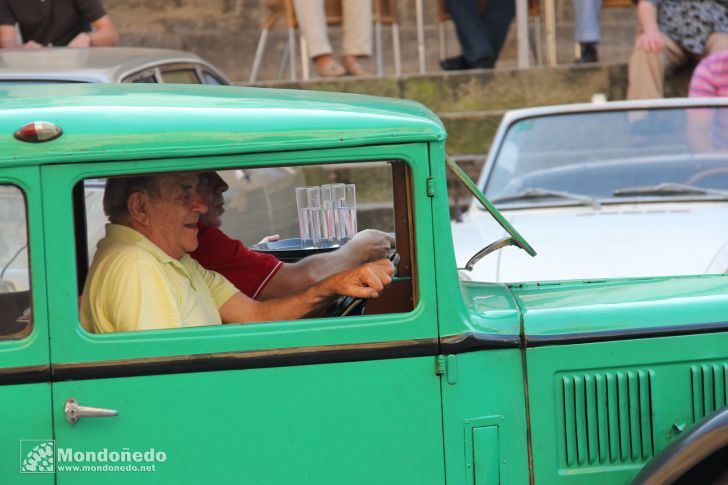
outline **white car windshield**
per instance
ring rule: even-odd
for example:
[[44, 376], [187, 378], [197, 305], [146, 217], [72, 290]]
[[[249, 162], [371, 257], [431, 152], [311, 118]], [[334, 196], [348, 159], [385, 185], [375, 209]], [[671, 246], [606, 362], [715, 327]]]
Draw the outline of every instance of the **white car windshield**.
[[728, 108], [665, 108], [648, 110], [603, 111], [561, 114], [527, 118], [511, 125], [500, 147], [483, 188], [485, 195], [499, 207], [546, 205], [597, 205], [603, 202], [626, 202], [635, 198], [728, 198]]

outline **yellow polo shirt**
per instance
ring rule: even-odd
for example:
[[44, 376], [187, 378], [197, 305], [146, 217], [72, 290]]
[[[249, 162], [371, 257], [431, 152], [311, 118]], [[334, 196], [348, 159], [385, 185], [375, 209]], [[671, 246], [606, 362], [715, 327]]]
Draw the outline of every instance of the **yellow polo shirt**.
[[106, 228], [106, 236], [100, 240], [83, 291], [80, 313], [82, 327], [91, 332], [101, 333], [173, 328], [221, 324], [219, 308], [238, 291], [227, 279], [215, 272], [206, 270], [187, 254], [179, 260], [172, 258], [139, 232], [124, 225], [108, 224]]

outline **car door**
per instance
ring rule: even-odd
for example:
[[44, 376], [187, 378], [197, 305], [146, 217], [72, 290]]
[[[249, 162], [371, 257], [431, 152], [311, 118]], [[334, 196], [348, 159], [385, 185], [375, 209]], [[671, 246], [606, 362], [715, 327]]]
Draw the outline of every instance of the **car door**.
[[41, 208], [41, 187], [38, 167], [0, 167], [0, 407], [2, 411], [0, 421], [0, 483], [54, 483], [53, 450], [53, 434], [51, 412], [51, 394], [44, 261], [44, 247]]
[[[409, 265], [415, 269], [410, 278], [417, 305], [405, 311], [345, 318], [315, 318], [304, 320], [98, 335], [85, 332], [79, 325], [76, 281], [71, 276], [49, 290], [49, 299], [58, 309], [51, 324], [54, 373], [54, 424], [62, 469], [57, 476], [58, 484], [111, 483], [147, 482], [276, 483], [444, 483], [439, 382], [434, 365], [437, 346], [437, 314], [434, 294], [433, 231], [426, 182], [428, 176], [426, 143], [291, 153], [162, 160], [58, 165], [44, 168], [42, 179], [49, 189], [67, 194], [45, 210], [46, 219], [55, 237], [49, 260], [52, 271], [70, 275], [78, 273], [74, 229], [66, 220], [74, 210], [72, 192], [83, 180], [122, 174], [173, 170], [228, 169], [244, 178], [247, 167], [364, 160], [397, 161], [405, 185], [393, 191], [409, 195], [398, 231], [410, 234]], [[65, 406], [72, 399], [80, 405], [101, 408], [115, 417], [82, 417], [73, 425], [66, 419]]]

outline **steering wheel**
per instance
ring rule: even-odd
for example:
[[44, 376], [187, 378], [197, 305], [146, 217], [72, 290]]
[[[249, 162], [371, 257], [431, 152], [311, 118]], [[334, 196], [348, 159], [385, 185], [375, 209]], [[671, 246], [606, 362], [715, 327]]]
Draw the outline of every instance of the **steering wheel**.
[[[363, 298], [356, 298], [348, 296], [340, 296], [325, 312], [327, 317], [359, 316], [363, 314], [368, 300]], [[393, 263], [395, 270], [392, 276], [396, 276], [396, 268], [400, 258], [399, 253], [395, 252], [389, 256], [389, 260]]]
[[706, 169], [698, 172], [692, 175], [689, 179], [685, 181], [685, 184], [692, 185], [704, 179], [717, 175], [724, 174], [728, 174], [728, 167], [714, 167], [712, 168]]

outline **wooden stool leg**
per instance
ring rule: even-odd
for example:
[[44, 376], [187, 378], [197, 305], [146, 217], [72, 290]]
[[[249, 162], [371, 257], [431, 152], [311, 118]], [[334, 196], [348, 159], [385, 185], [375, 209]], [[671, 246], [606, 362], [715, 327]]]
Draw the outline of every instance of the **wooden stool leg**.
[[278, 20], [280, 16], [280, 12], [271, 12], [261, 28], [261, 35], [260, 35], [249, 79], [249, 83], [256, 82], [262, 58], [266, 47], [268, 37], [270, 30]]
[[297, 55], [296, 42], [296, 33], [297, 21], [292, 0], [285, 0], [285, 8], [288, 30], [288, 40], [289, 62], [290, 79], [294, 81], [297, 80], [296, 55]]
[[534, 19], [534, 37], [535, 45], [536, 61], [539, 66], [544, 66], [544, 51], [542, 38], [541, 17], [537, 15]]
[[423, 6], [422, 0], [416, 0], [417, 36], [419, 66], [419, 70], [420, 74], [425, 74], [426, 70], [426, 55], [425, 46], [424, 29]]
[[395, 75], [398, 77], [402, 75], [401, 54], [400, 47], [400, 43], [399, 26], [396, 22], [392, 24], [392, 41], [394, 57], [395, 71]]
[[289, 66], [290, 78], [293, 82], [297, 80], [296, 54], [296, 36], [295, 29], [289, 27], [288, 32], [288, 40], [289, 62]]
[[529, 23], [528, 0], [516, 0], [516, 13], [517, 35], [518, 67], [522, 69], [530, 67], [529, 43]]
[[382, 37], [382, 25], [380, 20], [375, 22], [374, 28], [376, 65], [376, 72], [377, 76], [383, 76], [383, 60]]
[[438, 22], [439, 46], [439, 54], [440, 60], [446, 59], [448, 55], [447, 52], [446, 27], [446, 23], [443, 21]]
[[556, 40], [555, 2], [555, 0], [544, 0], [544, 12], [546, 55], [546, 63], [550, 66], [555, 66], [557, 63]]
[[301, 35], [299, 39], [300, 43], [301, 64], [302, 76], [302, 80], [310, 80], [310, 71], [309, 52], [308, 48], [307, 41], [304, 35]]
[[249, 79], [249, 83], [254, 83], [257, 79], [258, 74], [260, 66], [265, 49], [269, 32], [269, 29], [262, 29], [261, 32], [258, 43]]

